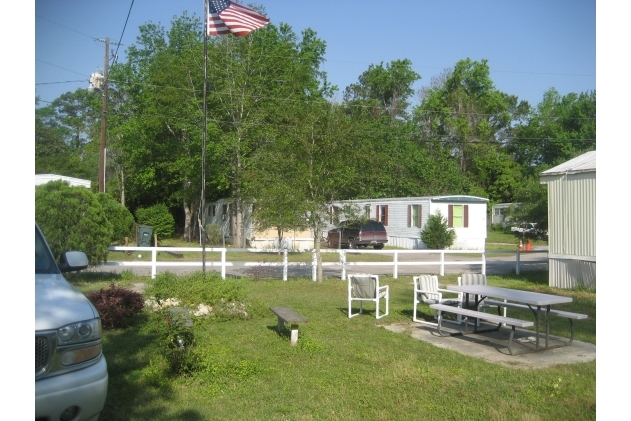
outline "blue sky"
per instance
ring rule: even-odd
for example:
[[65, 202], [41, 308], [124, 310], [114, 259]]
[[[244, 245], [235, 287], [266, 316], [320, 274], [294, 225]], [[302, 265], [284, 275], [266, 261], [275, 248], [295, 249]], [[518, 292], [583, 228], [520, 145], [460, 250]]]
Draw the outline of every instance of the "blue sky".
[[[331, 82], [339, 87], [339, 95], [372, 64], [386, 63], [399, 59], [411, 59], [414, 70], [423, 77], [414, 85], [416, 89], [430, 84], [432, 78], [461, 59], [488, 60], [492, 79], [498, 89], [526, 100], [535, 105], [540, 102], [546, 90], [554, 86], [562, 95], [590, 91], [596, 89], [596, 5], [594, 0], [517, 0], [511, 1], [413, 0], [383, 1], [370, 0], [320, 1], [292, 0], [260, 0], [273, 24], [288, 23], [298, 34], [306, 28], [312, 28], [327, 44], [325, 69]], [[133, 0], [111, 0], [103, 3], [92, 0], [35, 0], [35, 92], [45, 104], [65, 92], [87, 87], [90, 74], [104, 65], [104, 43], [92, 39], [109, 37], [112, 43], [120, 41], [123, 45], [110, 47], [112, 54], [118, 49], [119, 61], [125, 61], [125, 50], [136, 41], [139, 26], [149, 21], [169, 27], [173, 16], [179, 16], [184, 12], [202, 17], [204, 0]]]

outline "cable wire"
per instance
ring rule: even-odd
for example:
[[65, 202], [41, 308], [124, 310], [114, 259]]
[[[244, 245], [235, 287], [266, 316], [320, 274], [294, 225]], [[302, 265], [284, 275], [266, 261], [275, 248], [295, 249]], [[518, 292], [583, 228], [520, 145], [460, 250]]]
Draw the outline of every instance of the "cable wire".
[[122, 38], [124, 34], [131, 12], [134, 2], [134, 0], [132, 0], [128, 13], [123, 30], [121, 34], [121, 36], [117, 45], [116, 51], [115, 51], [113, 64], [115, 64], [117, 60], [118, 56], [118, 50], [121, 44]]

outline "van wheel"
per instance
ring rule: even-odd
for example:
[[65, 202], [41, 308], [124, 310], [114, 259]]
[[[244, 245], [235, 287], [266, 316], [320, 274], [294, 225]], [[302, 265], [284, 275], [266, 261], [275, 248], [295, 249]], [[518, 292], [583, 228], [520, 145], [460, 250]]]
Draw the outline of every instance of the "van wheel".
[[349, 238], [348, 243], [348, 248], [351, 249], [356, 249], [357, 247], [356, 243], [355, 242], [354, 238]]

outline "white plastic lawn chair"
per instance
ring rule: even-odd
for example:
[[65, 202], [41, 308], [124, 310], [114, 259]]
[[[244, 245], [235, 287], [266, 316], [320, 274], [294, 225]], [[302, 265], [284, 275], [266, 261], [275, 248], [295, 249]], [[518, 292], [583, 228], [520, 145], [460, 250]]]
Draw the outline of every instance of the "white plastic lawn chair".
[[[389, 314], [389, 285], [379, 286], [379, 275], [348, 275], [348, 317], [351, 318], [363, 312], [362, 304], [366, 301], [375, 302], [376, 306], [375, 316], [378, 319]], [[386, 310], [384, 314], [379, 314], [380, 299], [385, 299]], [[353, 301], [359, 301], [360, 308], [359, 313], [352, 313], [352, 305]]]
[[[418, 304], [423, 303], [430, 305], [433, 304], [444, 304], [448, 305], [461, 306], [461, 297], [459, 293], [457, 298], [442, 298], [442, 292], [451, 293], [455, 292], [444, 289], [438, 288], [438, 277], [435, 275], [422, 275], [413, 277], [414, 285], [414, 297], [413, 320], [414, 322], [425, 323], [434, 325], [435, 323], [425, 321], [417, 318], [417, 314]], [[438, 311], [434, 311], [434, 319], [437, 319], [438, 315]]]
[[[487, 285], [486, 275], [482, 274], [473, 274], [467, 273], [461, 275], [458, 279], [458, 285]], [[473, 307], [475, 304], [475, 297], [472, 293], [468, 295], [468, 302], [465, 303], [466, 298], [467, 294], [462, 293], [462, 306], [469, 308]], [[495, 307], [497, 306], [490, 306], [485, 304], [484, 300], [481, 300], [476, 310], [479, 311], [488, 308]], [[504, 309], [504, 316], [506, 316], [506, 309]], [[479, 325], [479, 319], [478, 321], [478, 327]], [[461, 318], [460, 314], [458, 317]]]

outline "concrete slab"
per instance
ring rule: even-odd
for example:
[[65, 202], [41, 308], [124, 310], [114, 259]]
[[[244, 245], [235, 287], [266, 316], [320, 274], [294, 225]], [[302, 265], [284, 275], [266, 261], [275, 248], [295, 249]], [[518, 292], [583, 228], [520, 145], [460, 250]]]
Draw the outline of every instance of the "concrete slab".
[[[558, 347], [536, 352], [527, 352], [535, 349], [535, 335], [533, 331], [516, 329], [514, 338], [515, 342], [512, 347], [515, 354], [511, 355], [508, 351], [508, 341], [510, 333], [510, 327], [502, 327], [499, 331], [448, 337], [442, 337], [438, 334], [436, 326], [423, 323], [410, 322], [383, 326], [389, 331], [406, 334], [441, 348], [452, 350], [471, 357], [479, 358], [492, 363], [519, 369], [540, 369], [555, 365], [594, 361], [596, 357], [596, 346], [592, 344], [574, 340], [571, 346], [564, 346], [568, 339], [550, 335], [549, 340], [550, 345], [559, 345]], [[443, 322], [442, 331], [449, 333], [464, 329], [463, 325]], [[540, 336], [540, 345], [545, 345], [545, 333]], [[482, 323], [481, 329], [493, 326]], [[474, 326], [469, 326], [470, 333]]]

